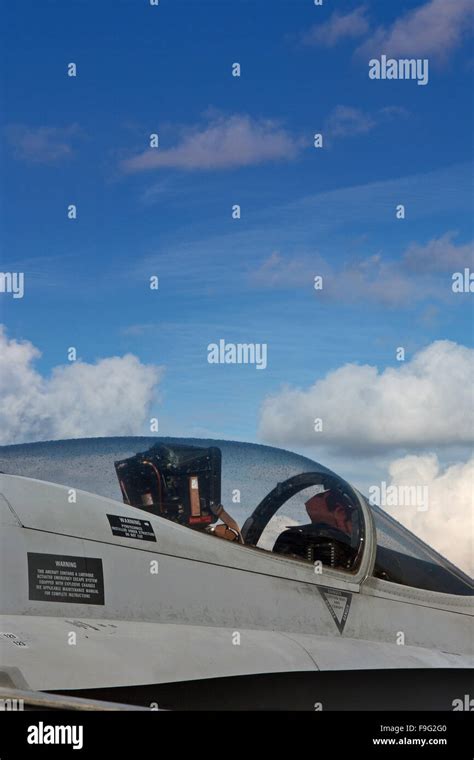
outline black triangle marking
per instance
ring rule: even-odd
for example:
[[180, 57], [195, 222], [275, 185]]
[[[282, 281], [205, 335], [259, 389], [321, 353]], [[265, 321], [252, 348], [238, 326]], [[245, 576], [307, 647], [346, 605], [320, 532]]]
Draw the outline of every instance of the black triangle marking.
[[352, 597], [351, 593], [332, 588], [322, 587], [317, 586], [321, 595], [327, 606], [340, 633], [342, 634], [346, 623], [350, 608]]

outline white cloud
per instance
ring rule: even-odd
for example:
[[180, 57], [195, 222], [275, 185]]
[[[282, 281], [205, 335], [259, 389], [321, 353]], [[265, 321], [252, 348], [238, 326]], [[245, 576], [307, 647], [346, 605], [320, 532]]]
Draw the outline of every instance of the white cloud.
[[341, 40], [349, 38], [355, 38], [363, 35], [369, 31], [369, 23], [366, 17], [366, 6], [360, 6], [350, 13], [344, 14], [335, 10], [327, 22], [315, 25], [303, 36], [303, 43], [310, 45], [319, 45], [325, 47], [333, 47]]
[[[472, 379], [474, 375], [474, 350], [449, 341], [436, 341], [395, 368], [390, 367], [379, 372], [376, 366], [347, 364], [329, 373], [308, 389], [286, 388], [267, 398], [262, 405], [259, 430], [260, 438], [267, 442], [285, 446], [328, 446], [343, 452], [357, 453], [404, 448], [414, 449], [429, 446], [472, 445], [474, 434]], [[314, 421], [317, 417], [323, 420], [323, 432], [314, 432]]]
[[429, 0], [431, 1], [406, 13], [399, 18], [389, 28], [379, 27], [370, 38], [365, 41], [359, 49], [360, 53], [370, 56], [384, 54], [390, 56], [431, 57], [443, 62], [453, 50], [461, 44], [463, 37], [469, 33], [474, 7], [472, 0]]
[[50, 378], [43, 378], [34, 367], [34, 362], [41, 354], [31, 342], [10, 340], [0, 327], [0, 362], [2, 369], [0, 376], [0, 444], [8, 444], [28, 441], [91, 436], [130, 435], [143, 433], [144, 425], [148, 421], [162, 371], [159, 367], [143, 365], [133, 354], [102, 359], [93, 364], [78, 361], [54, 368]]
[[122, 168], [129, 173], [169, 167], [187, 170], [219, 170], [259, 164], [270, 161], [293, 159], [302, 145], [273, 120], [253, 119], [246, 115], [234, 115], [226, 117], [218, 114], [206, 126], [190, 128], [183, 135], [181, 140], [175, 147], [167, 148], [150, 149], [122, 162]]
[[456, 565], [472, 576], [474, 572], [473, 537], [474, 457], [464, 463], [453, 464], [442, 471], [435, 454], [419, 456], [408, 456], [395, 460], [389, 467], [390, 485], [405, 486], [421, 485], [427, 487], [428, 497], [428, 509], [424, 512], [412, 507], [401, 506], [397, 507], [384, 506], [385, 510], [391, 514], [394, 518]]
[[10, 124], [5, 130], [7, 138], [14, 150], [15, 157], [27, 163], [46, 164], [55, 164], [66, 158], [70, 157], [74, 152], [73, 142], [83, 132], [76, 123], [64, 128], [52, 127], [31, 127], [21, 124]]

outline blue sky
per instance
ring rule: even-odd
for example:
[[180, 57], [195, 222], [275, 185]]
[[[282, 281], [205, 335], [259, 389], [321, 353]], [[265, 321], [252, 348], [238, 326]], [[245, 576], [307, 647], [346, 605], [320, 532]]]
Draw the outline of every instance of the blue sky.
[[[162, 0], [157, 8], [145, 2], [28, 2], [2, 4], [2, 271], [26, 273], [23, 300], [0, 294], [1, 318], [10, 341], [29, 341], [42, 353], [31, 362], [46, 383], [54, 369], [67, 364], [66, 349], [72, 345], [87, 365], [131, 353], [143, 364], [164, 368], [136, 433], [146, 433], [149, 414], [158, 416], [162, 435], [198, 435], [284, 443], [263, 433], [260, 423], [262, 404], [286, 385], [304, 390], [347, 363], [396, 368], [395, 348], [405, 346], [408, 360], [435, 341], [448, 340], [467, 347], [472, 345], [472, 294], [452, 294], [451, 275], [463, 265], [472, 267], [472, 110], [473, 46], [465, 25], [470, 11], [462, 0], [440, 25], [441, 2], [326, 2], [318, 8], [310, 0], [234, 2]], [[368, 78], [368, 58], [385, 51], [430, 59], [430, 83], [420, 87], [416, 81], [373, 81]], [[222, 338], [232, 342], [268, 343], [268, 368], [263, 372], [251, 366], [214, 366], [207, 363], [207, 345]], [[159, 165], [137, 169], [153, 131], [160, 135]], [[303, 449], [308, 440], [288, 436], [288, 448]], [[326, 289], [315, 293], [312, 278], [323, 273]], [[78, 220], [67, 220], [67, 204], [77, 203]], [[159, 292], [149, 291], [149, 276], [160, 276]], [[312, 147], [316, 131], [324, 135], [323, 149]], [[242, 219], [231, 219], [232, 204], [241, 204]], [[406, 205], [406, 219], [395, 219], [398, 203]], [[77, 77], [66, 76], [67, 63], [77, 63]], [[240, 79], [230, 75], [233, 62], [242, 64]]]

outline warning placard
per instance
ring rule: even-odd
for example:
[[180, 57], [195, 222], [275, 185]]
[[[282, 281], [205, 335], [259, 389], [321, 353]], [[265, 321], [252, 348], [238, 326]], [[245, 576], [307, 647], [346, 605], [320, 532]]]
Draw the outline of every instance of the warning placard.
[[141, 540], [156, 542], [156, 537], [152, 526], [149, 521], [116, 515], [107, 514], [113, 535]]
[[321, 595], [323, 598], [327, 606], [340, 633], [342, 634], [346, 623], [350, 608], [352, 596], [349, 592], [342, 591], [330, 588], [318, 587]]
[[37, 601], [66, 602], [72, 603], [104, 605], [104, 586], [102, 562], [101, 558], [92, 558], [34, 553], [28, 553], [29, 599]]

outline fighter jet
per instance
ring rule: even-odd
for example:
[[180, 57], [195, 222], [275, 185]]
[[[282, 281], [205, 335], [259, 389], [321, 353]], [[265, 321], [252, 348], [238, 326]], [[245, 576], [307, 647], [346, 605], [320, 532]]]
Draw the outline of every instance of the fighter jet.
[[[0, 474], [0, 688], [46, 695], [62, 695], [66, 700], [87, 699], [159, 709], [448, 709], [468, 691], [473, 663], [472, 579], [377, 508], [345, 480], [320, 464], [274, 485], [240, 527], [229, 504], [221, 504], [221, 451], [217, 446], [159, 445], [114, 463], [123, 501], [62, 485], [15, 474]], [[306, 524], [277, 522], [289, 501], [305, 491]], [[269, 546], [262, 539], [272, 524], [281, 527]]]

